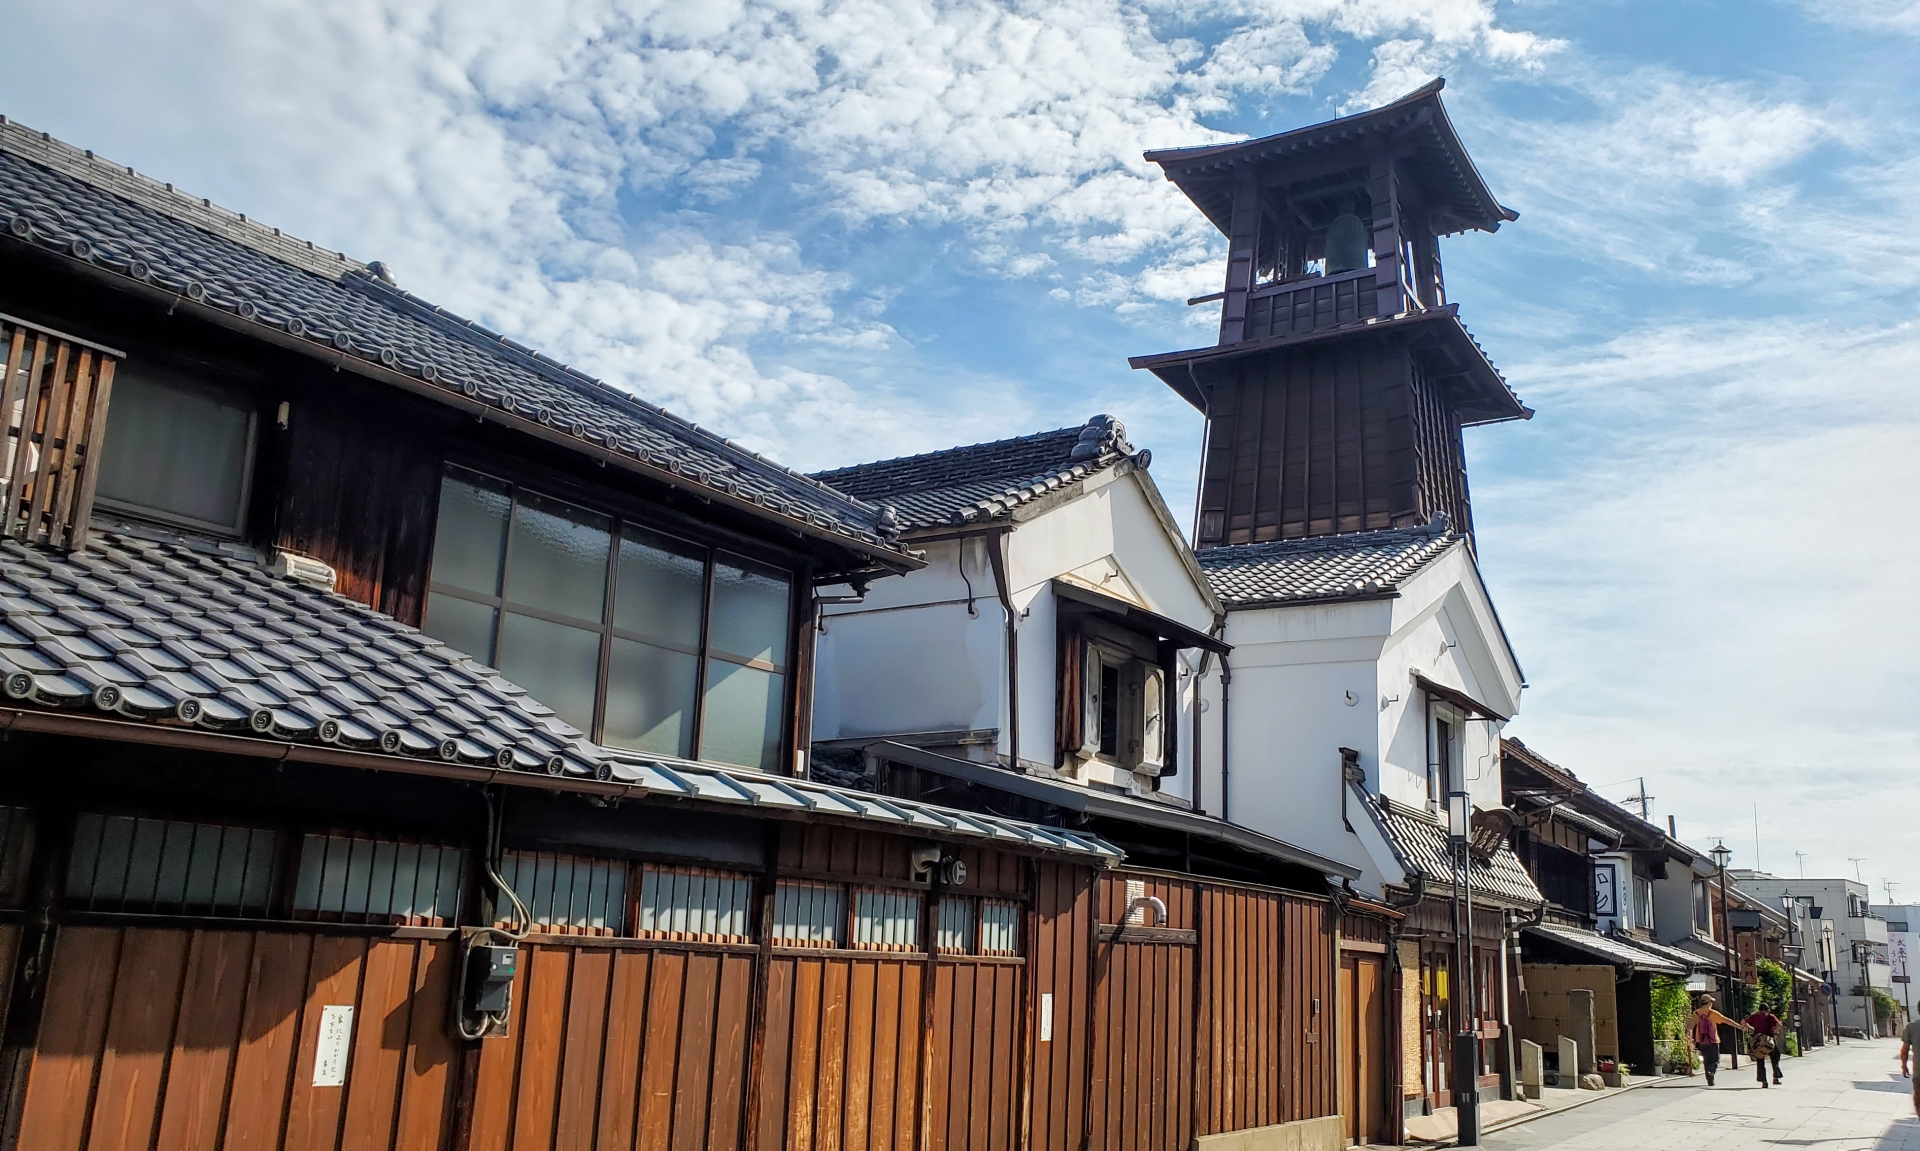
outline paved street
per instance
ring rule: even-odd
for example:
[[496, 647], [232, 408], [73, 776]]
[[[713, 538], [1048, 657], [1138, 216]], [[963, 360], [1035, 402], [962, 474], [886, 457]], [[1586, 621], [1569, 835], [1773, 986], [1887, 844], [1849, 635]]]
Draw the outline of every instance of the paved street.
[[1784, 1085], [1763, 1090], [1756, 1082], [1746, 1059], [1737, 1073], [1723, 1067], [1716, 1088], [1706, 1089], [1702, 1078], [1653, 1085], [1486, 1136], [1483, 1146], [1510, 1151], [1552, 1148], [1556, 1151], [1693, 1151], [1772, 1151], [1776, 1148], [1816, 1148], [1820, 1151], [1920, 1151], [1920, 1123], [1915, 1120], [1908, 1081], [1899, 1078], [1896, 1041], [1849, 1042], [1797, 1059], [1783, 1060]]

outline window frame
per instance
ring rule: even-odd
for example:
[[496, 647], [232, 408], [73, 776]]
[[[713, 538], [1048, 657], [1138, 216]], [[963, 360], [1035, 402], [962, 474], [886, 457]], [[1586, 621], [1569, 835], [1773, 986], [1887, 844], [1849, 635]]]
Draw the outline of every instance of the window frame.
[[[257, 398], [241, 388], [198, 377], [188, 370], [164, 363], [143, 360], [135, 367], [135, 376], [149, 369], [152, 373], [150, 379], [160, 387], [195, 389], [234, 402], [234, 406], [246, 412], [247, 425], [234, 524], [224, 524], [118, 499], [96, 489], [94, 501], [97, 508], [128, 518], [232, 540], [245, 540], [254, 496], [254, 475], [259, 454], [261, 409]], [[122, 385], [127, 365], [123, 362], [116, 377], [115, 385]]]
[[[1177, 744], [1170, 736], [1178, 704], [1168, 686], [1178, 682], [1177, 667], [1122, 647], [1117, 641], [1081, 628], [1076, 641], [1081, 645], [1081, 740], [1075, 756], [1083, 763], [1096, 761], [1156, 780], [1176, 768]], [[1148, 758], [1146, 746], [1147, 692], [1157, 676], [1159, 683], [1160, 750], [1157, 758]], [[1105, 700], [1104, 678], [1111, 670], [1115, 685], [1113, 751], [1105, 751], [1106, 737], [1103, 709]], [[1126, 706], [1129, 696], [1137, 696], [1138, 708]]]
[[[508, 612], [557, 625], [592, 631], [598, 638], [592, 718], [582, 729], [593, 742], [604, 745], [610, 675], [615, 639], [673, 651], [695, 659], [690, 745], [684, 758], [702, 762], [710, 660], [780, 676], [780, 734], [771, 766], [730, 765], [776, 772], [789, 760], [794, 736], [800, 628], [805, 622], [802, 595], [808, 584], [809, 567], [798, 557], [770, 557], [769, 550], [733, 533], [706, 529], [696, 521], [663, 515], [632, 500], [614, 499], [559, 476], [533, 475], [488, 461], [449, 455], [440, 466], [432, 537], [425, 548], [428, 559], [420, 622], [423, 630], [431, 597], [442, 596], [487, 607], [494, 612], [488, 653], [467, 653], [495, 668]], [[609, 522], [603, 597], [598, 622], [520, 603], [506, 597], [506, 581], [512, 558], [513, 518], [523, 492], [606, 518]], [[629, 527], [700, 551], [701, 574], [698, 650], [617, 627], [616, 614], [622, 538]], [[508, 517], [495, 578], [498, 592], [490, 596], [433, 580], [432, 561], [441, 526], [437, 502], [447, 480], [456, 473], [467, 473], [464, 482], [481, 481], [506, 488]], [[787, 621], [780, 664], [758, 659], [744, 662], [713, 647], [713, 610], [717, 566], [722, 563], [787, 581]], [[617, 747], [613, 750], [641, 755], [665, 754]]]
[[[1464, 732], [1467, 718], [1455, 706], [1428, 695], [1428, 750], [1426, 770], [1427, 807], [1431, 811], [1438, 811], [1458, 773], [1464, 786]], [[1444, 725], [1447, 737], [1444, 741], [1440, 736]]]

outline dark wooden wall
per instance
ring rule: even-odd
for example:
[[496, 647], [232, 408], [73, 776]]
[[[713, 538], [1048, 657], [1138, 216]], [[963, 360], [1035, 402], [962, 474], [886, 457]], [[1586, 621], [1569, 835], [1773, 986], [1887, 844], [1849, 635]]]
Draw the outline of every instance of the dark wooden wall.
[[[131, 927], [64, 927], [54, 948], [37, 1046], [28, 1071], [17, 1146], [23, 1149], [114, 1151], [136, 1148], [284, 1148], [290, 1151], [434, 1148], [447, 1142], [458, 1045], [446, 1028], [456, 946], [450, 941], [383, 939], [338, 934]], [[351, 1077], [345, 1089], [313, 1087], [315, 1035], [324, 1005], [354, 1005]]]
[[1384, 341], [1350, 341], [1330, 346], [1252, 358], [1212, 390], [1201, 508], [1199, 546], [1248, 543], [1422, 524], [1437, 510], [1465, 530], [1470, 518], [1458, 420], [1442, 391], [1426, 382], [1414, 353]]

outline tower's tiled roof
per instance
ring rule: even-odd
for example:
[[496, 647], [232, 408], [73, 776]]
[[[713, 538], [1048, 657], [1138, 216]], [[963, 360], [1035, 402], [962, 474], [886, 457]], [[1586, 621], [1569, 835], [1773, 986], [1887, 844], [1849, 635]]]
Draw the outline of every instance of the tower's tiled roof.
[[1464, 538], [1450, 528], [1442, 515], [1427, 526], [1214, 547], [1198, 551], [1195, 555], [1219, 599], [1230, 609], [1304, 602], [1364, 598], [1388, 594]]
[[695, 425], [399, 289], [378, 265], [366, 265], [293, 238], [0, 117], [0, 233], [117, 279], [173, 294], [179, 308], [208, 311], [248, 332], [455, 403], [484, 405], [496, 419], [547, 435], [711, 498], [906, 566], [913, 566], [880, 522], [877, 509], [772, 462]]
[[1087, 477], [1130, 457], [1144, 467], [1149, 454], [1132, 449], [1121, 423], [1105, 415], [1092, 417], [1085, 425], [815, 473], [812, 478], [865, 501], [894, 507], [903, 530], [991, 521], [1009, 515], [1013, 509]]

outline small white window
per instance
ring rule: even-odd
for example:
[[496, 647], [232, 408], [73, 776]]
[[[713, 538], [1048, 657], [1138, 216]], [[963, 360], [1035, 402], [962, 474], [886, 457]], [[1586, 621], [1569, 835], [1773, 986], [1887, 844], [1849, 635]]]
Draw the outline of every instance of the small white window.
[[751, 942], [751, 879], [744, 875], [693, 868], [645, 867], [641, 871], [635, 935], [642, 938], [663, 938], [709, 942]]
[[963, 897], [943, 896], [938, 905], [938, 950], [944, 954], [974, 954], [976, 946], [976, 907], [974, 899]]
[[845, 917], [845, 895], [842, 885], [783, 880], [776, 885], [773, 932], [773, 943], [787, 947], [838, 948], [841, 943]]
[[[502, 860], [501, 876], [528, 907], [536, 931], [567, 934], [622, 935], [625, 927], [627, 863], [619, 861], [564, 854], [509, 851]], [[501, 896], [495, 900], [496, 924], [505, 925], [511, 918], [510, 901]]]
[[919, 930], [921, 899], [920, 893], [888, 888], [864, 888], [856, 890], [854, 898], [853, 944], [856, 949], [890, 951], [915, 951], [919, 949]]
[[353, 923], [440, 926], [454, 922], [459, 909], [463, 852], [458, 848], [349, 834], [307, 834], [303, 840], [293, 904], [296, 918]]
[[1020, 954], [1021, 905], [1012, 902], [999, 900], [983, 900], [980, 907], [979, 954], [989, 956], [1016, 956]]

